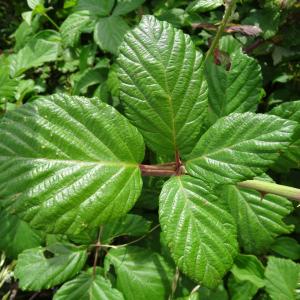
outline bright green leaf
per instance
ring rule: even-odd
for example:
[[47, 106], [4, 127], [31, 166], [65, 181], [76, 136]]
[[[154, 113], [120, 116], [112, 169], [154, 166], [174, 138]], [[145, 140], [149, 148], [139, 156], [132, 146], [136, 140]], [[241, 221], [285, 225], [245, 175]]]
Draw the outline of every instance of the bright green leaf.
[[168, 245], [175, 261], [180, 270], [194, 280], [208, 287], [215, 287], [224, 275], [231, 267], [233, 263], [233, 259], [237, 252], [236, 230], [232, 216], [228, 213], [213, 194], [211, 190], [207, 184], [200, 180], [189, 176], [177, 176], [168, 180], [164, 185], [160, 196], [159, 213], [161, 226]]
[[136, 9], [142, 5], [145, 1], [146, 0], [117, 0], [117, 3], [113, 11], [113, 15], [124, 15]]
[[276, 162], [274, 166], [275, 169], [281, 172], [284, 170], [287, 171], [291, 168], [300, 168], [300, 101], [293, 101], [291, 102], [287, 102], [277, 106], [268, 113], [278, 116], [282, 118], [298, 122], [298, 126], [293, 138], [293, 142], [289, 146], [286, 151], [284, 151]]
[[[240, 246], [248, 253], [261, 253], [267, 250], [274, 241], [275, 237], [282, 234], [286, 234], [292, 231], [293, 227], [285, 224], [282, 220], [285, 217], [293, 210], [293, 206], [291, 202], [285, 198], [269, 194], [263, 197], [256, 191], [247, 189], [239, 188], [235, 186], [226, 186], [222, 188], [220, 195], [228, 204], [229, 209], [236, 222], [238, 229], [238, 237]], [[262, 177], [259, 177], [259, 180], [266, 180]]]
[[176, 149], [181, 153], [189, 153], [199, 138], [201, 127], [201, 122], [207, 109], [207, 85], [203, 78], [203, 70], [200, 66], [201, 56], [195, 49], [190, 37], [186, 35], [180, 30], [175, 29], [168, 23], [159, 21], [152, 16], [144, 16], [139, 26], [125, 36], [124, 42], [120, 48], [119, 65], [119, 76], [121, 84], [121, 98], [125, 105], [125, 113], [129, 118], [140, 130], [144, 137], [146, 142], [151, 149], [159, 153], [173, 156]]
[[91, 17], [88, 11], [79, 11], [69, 15], [62, 24], [60, 28], [60, 29], [62, 36], [62, 42], [67, 46], [74, 46], [78, 41], [81, 33], [83, 32], [92, 31], [93, 25], [94, 25], [94, 21]]
[[38, 247], [42, 242], [42, 238], [40, 234], [32, 229], [30, 227], [27, 223], [21, 220], [13, 215], [9, 215], [2, 210], [0, 213], [0, 237], [1, 235], [0, 244], [0, 249], [5, 252], [6, 256], [13, 258], [17, 258], [18, 254], [27, 249], [32, 248]]
[[77, 6], [76, 5], [76, 10], [85, 10], [89, 11], [91, 15], [94, 15], [102, 17], [104, 16], [108, 16], [110, 13], [114, 5], [115, 0], [104, 0], [106, 1], [100, 0], [79, 0]]
[[65, 95], [54, 95], [34, 102], [8, 114], [3, 118], [0, 124], [0, 196], [1, 200], [9, 211], [17, 214], [33, 227], [51, 232], [69, 233], [73, 234], [85, 228], [89, 225], [95, 226], [120, 217], [125, 214], [132, 208], [140, 193], [142, 182], [138, 165], [143, 160], [144, 150], [142, 137], [134, 127], [121, 115], [114, 109], [95, 98], [72, 97]]
[[299, 281], [300, 275], [300, 265], [295, 263], [291, 260], [278, 258], [274, 257], [269, 257], [267, 266], [265, 274], [266, 280], [266, 290], [270, 296], [272, 300], [296, 300], [296, 291], [297, 285]]
[[44, 0], [27, 0], [27, 3], [29, 7], [33, 10], [37, 7], [36, 6], [40, 5], [44, 5]]
[[55, 294], [53, 300], [73, 300], [77, 299], [84, 300], [124, 300], [123, 295], [117, 290], [112, 287], [110, 282], [102, 276], [98, 274], [94, 277], [91, 272], [83, 272], [74, 279], [62, 285]]
[[156, 253], [149, 250], [137, 247], [122, 247], [117, 249], [113, 249], [109, 251], [105, 259], [105, 265], [106, 269], [109, 269], [109, 265], [113, 264], [117, 277], [116, 286], [123, 294], [126, 300], [136, 299], [143, 300], [165, 300], [170, 293], [170, 290], [174, 272], [161, 256]]
[[141, 216], [132, 214], [128, 214], [121, 218], [107, 223], [103, 225], [103, 228], [101, 238], [101, 242], [105, 244], [109, 244], [114, 238], [121, 236], [140, 236], [145, 234], [149, 231], [151, 223]]
[[261, 68], [257, 61], [243, 53], [240, 48], [230, 55], [231, 61], [230, 70], [227, 71], [223, 66], [218, 66], [211, 59], [206, 65], [206, 76], [208, 84], [209, 107], [210, 119], [213, 123], [220, 117], [229, 115], [230, 113], [239, 112], [255, 111], [260, 99], [260, 92], [262, 84]]
[[121, 17], [117, 16], [111, 16], [99, 19], [96, 25], [94, 33], [94, 40], [102, 50], [112, 52], [110, 53], [116, 54], [118, 53], [118, 49], [123, 40], [125, 34], [129, 29], [129, 27], [125, 21]]
[[212, 10], [213, 10], [218, 7], [223, 5], [225, 1], [221, 0], [196, 0], [189, 4], [188, 8], [186, 9], [190, 12], [206, 12]]
[[2, 67], [0, 67], [0, 101], [4, 99], [9, 100], [13, 100], [15, 97], [15, 93], [17, 89], [18, 84], [18, 80], [10, 78], [6, 68]]
[[272, 245], [271, 248], [274, 252], [282, 256], [295, 260], [299, 260], [300, 258], [300, 244], [294, 239], [290, 237], [278, 237]]
[[[40, 247], [26, 250], [19, 255], [16, 267], [14, 273], [15, 277], [19, 280], [20, 289], [38, 291], [42, 289], [47, 289], [64, 282], [73, 277], [82, 269], [86, 261], [87, 257], [86, 249], [77, 247], [71, 244], [54, 244], [44, 248]], [[50, 258], [46, 258], [49, 254]]]
[[187, 172], [193, 176], [205, 179], [217, 184], [229, 183], [233, 183], [252, 178], [256, 175], [260, 174], [277, 159], [279, 155], [279, 151], [286, 149], [290, 142], [295, 128], [295, 123], [273, 116], [250, 113], [235, 113], [220, 119], [212, 126], [208, 130], [201, 138], [189, 156], [186, 166]]

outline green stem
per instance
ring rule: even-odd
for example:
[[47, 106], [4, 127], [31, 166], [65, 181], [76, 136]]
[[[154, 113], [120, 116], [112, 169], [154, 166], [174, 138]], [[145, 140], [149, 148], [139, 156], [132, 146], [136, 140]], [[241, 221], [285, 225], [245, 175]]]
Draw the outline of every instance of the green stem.
[[42, 15], [47, 18], [52, 25], [59, 31], [60, 31], [60, 28], [59, 27], [51, 17], [49, 16], [48, 15], [45, 11]]
[[217, 47], [219, 40], [221, 37], [228, 21], [234, 10], [235, 6], [237, 0], [227, 0], [227, 6], [225, 3], [225, 12], [223, 18], [215, 36], [215, 37], [213, 40], [211, 45], [206, 54], [204, 62], [205, 63], [209, 57], [213, 52], [216, 47]]
[[268, 194], [268, 193], [277, 195], [281, 196], [300, 202], [300, 189], [269, 182], [256, 180], [249, 180], [236, 184], [240, 187], [252, 189], [256, 190], [264, 194]]

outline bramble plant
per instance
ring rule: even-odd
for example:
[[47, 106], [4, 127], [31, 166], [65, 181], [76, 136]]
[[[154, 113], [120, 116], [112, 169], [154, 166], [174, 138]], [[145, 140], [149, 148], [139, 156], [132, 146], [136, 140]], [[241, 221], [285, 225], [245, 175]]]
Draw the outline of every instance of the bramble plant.
[[[256, 113], [261, 97], [262, 81], [261, 68], [255, 59], [244, 53], [239, 43], [230, 37], [220, 38], [235, 5], [233, 1], [226, 6], [224, 18], [206, 55], [197, 50], [190, 36], [166, 22], [149, 15], [144, 15], [138, 26], [126, 33], [118, 52], [116, 72], [119, 80], [120, 99], [123, 109], [119, 111], [97, 97], [91, 98], [61, 94], [43, 97], [6, 113], [0, 121], [0, 232], [3, 239], [0, 244], [11, 257], [18, 257], [14, 273], [22, 290], [39, 291], [59, 286], [54, 295], [54, 300], [73, 299], [198, 299], [197, 292], [219, 289], [223, 278], [230, 270], [229, 286], [231, 290], [247, 291], [247, 298], [236, 296], [232, 299], [252, 299], [259, 289], [265, 288], [272, 299], [295, 299], [300, 270], [299, 265], [287, 259], [269, 256], [267, 267], [253, 254], [260, 255], [274, 245], [275, 252], [283, 245], [275, 238], [294, 229], [282, 220], [294, 209], [292, 200], [300, 202], [300, 189], [277, 184], [265, 172], [269, 169], [290, 168], [299, 163], [300, 101], [278, 105], [267, 113]], [[158, 210], [158, 221], [138, 214], [138, 207], [155, 184], [160, 187]], [[230, 53], [230, 57], [218, 64], [218, 51]], [[120, 17], [108, 16], [111, 6], [97, 22], [106, 22], [106, 18], [115, 18], [124, 22]], [[150, 245], [155, 234], [160, 234], [160, 245]], [[282, 281], [273, 276], [279, 269], [282, 274]], [[73, 14], [86, 14], [86, 7]], [[152, 157], [145, 154], [146, 149], [152, 153]], [[95, 31], [103, 28], [97, 23]], [[143, 1], [136, 1], [135, 8]], [[47, 14], [43, 5], [42, 14]]]

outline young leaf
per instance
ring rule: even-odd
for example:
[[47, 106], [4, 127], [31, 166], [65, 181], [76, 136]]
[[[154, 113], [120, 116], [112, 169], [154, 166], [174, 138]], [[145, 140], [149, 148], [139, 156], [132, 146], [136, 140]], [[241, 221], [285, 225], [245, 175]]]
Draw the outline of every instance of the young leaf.
[[294, 260], [299, 260], [300, 258], [300, 244], [294, 239], [290, 237], [278, 237], [272, 245], [271, 250], [280, 255]]
[[2, 210], [0, 213], [0, 237], [1, 235], [0, 244], [0, 249], [5, 252], [6, 256], [13, 258], [17, 258], [18, 254], [27, 249], [37, 247], [42, 244], [42, 238], [40, 234], [32, 229], [30, 227], [27, 223], [21, 220], [13, 215], [9, 215]]
[[142, 182], [138, 164], [142, 161], [144, 153], [144, 147], [142, 138], [138, 131], [121, 115], [114, 109], [95, 98], [91, 99], [64, 95], [54, 95], [54, 96], [38, 100], [33, 103], [7, 114], [0, 123], [0, 196], [7, 210], [17, 214], [33, 227], [43, 229], [50, 232], [75, 234], [89, 225], [96, 226], [126, 214], [135, 203], [140, 193]]
[[97, 17], [101, 17], [108, 16], [110, 13], [114, 5], [115, 0], [105, 0], [107, 1], [99, 0], [79, 0], [77, 6], [76, 5], [76, 10], [85, 10], [89, 11], [90, 14], [95, 16]]
[[113, 15], [124, 15], [136, 9], [142, 5], [145, 1], [146, 0], [117, 0], [117, 3], [113, 11]]
[[130, 29], [126, 22], [122, 18], [118, 16], [108, 16], [110, 17], [100, 18], [95, 26], [94, 37], [95, 41], [102, 50], [110, 52], [114, 54], [117, 54], [120, 45], [123, 40], [125, 33]]
[[291, 168], [300, 168], [300, 101], [291, 101], [293, 102], [288, 102], [277, 106], [268, 113], [275, 115], [288, 120], [297, 121], [298, 125], [297, 129], [293, 138], [293, 142], [289, 146], [286, 151], [281, 154], [279, 158], [276, 162], [274, 166], [275, 169], [281, 172], [284, 170], [287, 171]]
[[228, 71], [222, 66], [217, 66], [211, 59], [206, 65], [206, 77], [208, 84], [209, 107], [210, 119], [213, 123], [220, 117], [228, 115], [234, 112], [240, 112], [255, 111], [260, 99], [260, 92], [262, 85], [261, 67], [256, 60], [242, 53], [241, 47], [230, 55], [231, 63], [230, 69]]
[[201, 128], [201, 122], [207, 107], [207, 86], [203, 76], [203, 71], [200, 66], [201, 56], [195, 49], [190, 37], [186, 35], [180, 30], [175, 29], [168, 23], [159, 21], [152, 16], [144, 16], [139, 26], [125, 36], [124, 41], [120, 48], [119, 65], [120, 95], [125, 105], [125, 113], [140, 130], [150, 148], [160, 153], [173, 156], [176, 149], [181, 153], [189, 153], [199, 137]]
[[73, 46], [78, 42], [80, 35], [82, 32], [91, 31], [93, 30], [94, 21], [91, 17], [89, 12], [87, 11], [79, 11], [69, 15], [62, 24], [60, 28], [60, 31], [62, 35], [62, 42], [67, 46]]
[[233, 266], [231, 270], [232, 273], [237, 280], [242, 281], [248, 281], [250, 282], [258, 288], [262, 288], [265, 284], [264, 279], [264, 267], [257, 257], [252, 255], [245, 255], [240, 254], [236, 258]]
[[103, 228], [101, 238], [101, 242], [105, 244], [109, 244], [114, 238], [125, 235], [130, 236], [140, 236], [145, 234], [150, 230], [151, 222], [138, 215], [128, 214], [121, 218], [107, 223], [103, 225]]
[[[265, 195], [262, 199], [262, 195], [259, 192], [247, 189], [240, 188], [233, 186], [223, 186], [220, 196], [228, 203], [229, 209], [236, 222], [238, 230], [238, 238], [240, 246], [247, 252], [259, 254], [267, 250], [274, 241], [275, 237], [282, 234], [286, 234], [292, 231], [293, 227], [285, 224], [282, 220], [285, 217], [293, 210], [293, 204], [285, 198], [274, 195]], [[258, 178], [261, 180], [266, 180], [263, 178]]]
[[[39, 247], [26, 250], [18, 256], [17, 264], [14, 273], [16, 278], [19, 279], [19, 285], [22, 290], [29, 290], [38, 291], [42, 289], [47, 289], [64, 282], [73, 277], [82, 269], [86, 261], [87, 257], [86, 249], [77, 247], [71, 244], [60, 244], [56, 243], [45, 248]], [[46, 258], [48, 254], [50, 257]]]
[[164, 235], [169, 246], [173, 257], [180, 270], [191, 278], [199, 282], [208, 287], [215, 287], [233, 264], [233, 258], [237, 252], [236, 230], [233, 219], [220, 204], [207, 184], [200, 180], [189, 176], [179, 176], [169, 179], [164, 185], [160, 197], [159, 211], [160, 221]]
[[277, 159], [279, 155], [279, 151], [286, 149], [290, 142], [295, 128], [295, 123], [290, 121], [284, 120], [274, 116], [250, 113], [235, 113], [225, 117], [221, 118], [212, 126], [208, 130], [201, 138], [189, 156], [186, 166], [187, 172], [193, 176], [208, 180], [213, 183], [220, 184], [237, 182], [252, 178], [256, 175], [260, 174]]
[[270, 296], [272, 300], [296, 300], [296, 291], [297, 285], [299, 281], [300, 275], [300, 265], [295, 263], [291, 260], [278, 258], [274, 257], [269, 257], [268, 263], [265, 274], [266, 280], [266, 290]]
[[173, 276], [173, 272], [174, 272], [161, 256], [156, 253], [149, 250], [137, 247], [121, 247], [123, 248], [113, 249], [109, 251], [105, 259], [105, 268], [108, 269], [111, 264], [114, 266], [117, 277], [116, 286], [123, 294], [126, 299], [153, 300], [165, 300], [170, 293]]
[[54, 295], [53, 300], [72, 300], [76, 299], [85, 300], [105, 299], [110, 300], [124, 300], [123, 295], [116, 289], [112, 288], [111, 283], [98, 273], [95, 278], [91, 272], [83, 272], [74, 279], [63, 284]]

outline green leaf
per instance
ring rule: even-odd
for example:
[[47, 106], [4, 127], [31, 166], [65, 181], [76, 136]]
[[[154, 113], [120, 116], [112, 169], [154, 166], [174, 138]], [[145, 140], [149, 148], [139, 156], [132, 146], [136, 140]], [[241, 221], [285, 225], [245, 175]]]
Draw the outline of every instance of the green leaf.
[[280, 255], [294, 260], [299, 260], [300, 258], [300, 244], [295, 239], [288, 237], [278, 237], [272, 245], [271, 250]]
[[9, 100], [13, 100], [15, 96], [15, 93], [17, 89], [18, 84], [18, 80], [14, 79], [11, 79], [9, 76], [8, 71], [7, 69], [1, 66], [0, 69], [0, 101], [4, 99]]
[[0, 249], [5, 252], [6, 256], [13, 258], [17, 258], [18, 254], [27, 249], [37, 247], [42, 244], [42, 238], [40, 234], [32, 229], [31, 229], [29, 225], [13, 215], [9, 215], [2, 210], [0, 213], [0, 237], [1, 235], [0, 244]]
[[239, 254], [235, 259], [234, 264], [231, 270], [231, 272], [237, 280], [242, 281], [248, 281], [250, 282], [258, 288], [262, 288], [265, 284], [264, 279], [264, 267], [257, 257], [252, 255], [245, 255]]
[[[263, 197], [256, 191], [247, 189], [239, 188], [235, 186], [226, 186], [222, 188], [220, 195], [228, 204], [229, 209], [236, 222], [238, 229], [238, 238], [240, 246], [247, 252], [259, 254], [267, 250], [274, 241], [275, 237], [282, 234], [286, 234], [292, 231], [293, 227], [285, 224], [282, 220], [285, 217], [293, 210], [293, 206], [290, 201], [282, 197], [268, 194]], [[262, 176], [258, 180], [266, 180]]]
[[[73, 277], [82, 269], [86, 261], [87, 257], [86, 249], [77, 247], [71, 244], [60, 244], [56, 243], [45, 248], [39, 247], [26, 250], [18, 256], [17, 264], [14, 273], [15, 277], [19, 280], [20, 289], [38, 291], [42, 289], [48, 289], [56, 285], [60, 284]], [[49, 254], [50, 258], [46, 258]]]
[[216, 198], [207, 184], [200, 180], [189, 176], [177, 176], [168, 180], [164, 185], [160, 196], [159, 211], [160, 221], [165, 238], [171, 250], [171, 254], [180, 270], [194, 280], [208, 287], [215, 287], [224, 275], [231, 267], [233, 263], [233, 259], [237, 252], [236, 230], [233, 219]]
[[125, 112], [128, 117], [139, 129], [143, 135], [147, 144], [151, 149], [160, 153], [173, 156], [176, 149], [181, 153], [189, 153], [199, 137], [201, 128], [201, 123], [207, 108], [207, 87], [203, 77], [203, 71], [200, 66], [201, 56], [195, 49], [190, 37], [186, 35], [180, 30], [175, 29], [168, 23], [159, 21], [152, 16], [144, 16], [139, 26], [125, 36], [124, 42], [120, 48], [119, 65], [119, 76], [121, 84], [121, 99], [125, 105]]
[[79, 11], [69, 15], [62, 24], [60, 28], [60, 31], [62, 35], [62, 42], [67, 46], [74, 46], [78, 41], [81, 33], [84, 32], [88, 31], [92, 31], [92, 26], [94, 25], [94, 21], [91, 17], [88, 11]]
[[142, 138], [138, 131], [121, 115], [114, 109], [106, 104], [102, 103], [96, 98], [90, 99], [64, 95], [56, 95], [38, 100], [6, 115], [0, 123], [0, 196], [7, 210], [17, 214], [33, 227], [43, 229], [50, 232], [75, 234], [90, 225], [97, 226], [110, 220], [118, 218], [127, 213], [135, 203], [140, 193], [142, 182], [138, 164], [142, 161], [144, 153], [144, 147]]
[[40, 5], [44, 5], [44, 0], [27, 0], [27, 3], [29, 7], [33, 10], [37, 7], [36, 6]]
[[145, 234], [150, 230], [151, 222], [146, 220], [146, 219], [139, 215], [127, 214], [127, 215], [119, 219], [104, 224], [101, 237], [101, 242], [105, 244], [109, 244], [114, 238], [121, 236], [140, 236]]
[[266, 291], [270, 296], [272, 300], [296, 300], [296, 290], [298, 282], [299, 282], [300, 268], [299, 264], [297, 264], [290, 260], [273, 257], [269, 257], [269, 258], [265, 274], [266, 280]]
[[113, 15], [124, 15], [136, 9], [142, 5], [145, 1], [146, 0], [117, 0], [117, 3], [113, 11]]
[[123, 40], [125, 34], [129, 29], [129, 27], [125, 21], [121, 17], [117, 16], [108, 16], [110, 17], [100, 18], [95, 26], [94, 37], [95, 41], [102, 50], [112, 52], [110, 53], [116, 54], [118, 53], [118, 49]]
[[[53, 36], [57, 37], [56, 42], [52, 37], [48, 39], [40, 38], [36, 36], [31, 39], [25, 47], [21, 49], [18, 53], [10, 56], [10, 73], [11, 77], [16, 77], [20, 75], [29, 69], [34, 67], [38, 67], [42, 65], [47, 62], [54, 61], [56, 60], [59, 52], [60, 45], [60, 41], [58, 36], [56, 32], [51, 31]], [[38, 34], [41, 35], [41, 32]]]
[[208, 130], [201, 138], [189, 156], [186, 166], [187, 172], [193, 176], [205, 179], [217, 184], [232, 183], [238, 182], [259, 175], [279, 157], [279, 151], [286, 149], [290, 142], [295, 128], [295, 123], [290, 121], [284, 120], [274, 116], [250, 113], [235, 113], [220, 119], [212, 126]]
[[108, 16], [110, 13], [114, 5], [115, 0], [104, 0], [106, 1], [100, 0], [79, 0], [77, 6], [76, 5], [76, 10], [85, 10], [89, 11], [91, 15], [95, 15], [99, 17]]
[[189, 4], [188, 8], [187, 6], [187, 11], [190, 12], [206, 12], [212, 10], [213, 10], [218, 7], [223, 5], [224, 4], [223, 0], [196, 0]]
[[108, 271], [110, 264], [114, 266], [117, 277], [116, 286], [123, 294], [125, 299], [130, 300], [130, 299], [149, 300], [165, 300], [170, 293], [173, 276], [173, 271], [161, 256], [156, 253], [149, 250], [137, 247], [122, 247], [117, 249], [113, 249], [109, 251], [105, 259], [105, 267]]
[[98, 274], [94, 277], [91, 272], [83, 272], [74, 279], [62, 285], [54, 295], [53, 300], [75, 300], [73, 299], [88, 300], [104, 299], [111, 300], [124, 300], [123, 295], [117, 290], [112, 287], [110, 282], [102, 276]]
[[282, 118], [298, 122], [298, 126], [293, 138], [293, 142], [289, 146], [286, 151], [284, 151], [274, 165], [274, 169], [275, 169], [281, 172], [283, 171], [287, 171], [291, 168], [300, 168], [300, 101], [291, 101], [293, 102], [288, 102], [277, 106], [268, 113], [278, 116]]
[[231, 65], [230, 70], [227, 71], [223, 66], [218, 66], [211, 59], [206, 65], [206, 77], [208, 84], [209, 107], [210, 119], [213, 123], [220, 117], [229, 115], [230, 113], [239, 112], [255, 111], [260, 100], [260, 91], [262, 87], [262, 79], [260, 66], [255, 59], [252, 58], [243, 53], [241, 48], [240, 48], [231, 54]]
[[252, 300], [254, 296], [257, 292], [258, 290], [257, 286], [256, 286], [249, 281], [241, 281], [237, 279], [232, 275], [229, 277], [228, 284], [228, 288], [230, 295], [230, 300]]

